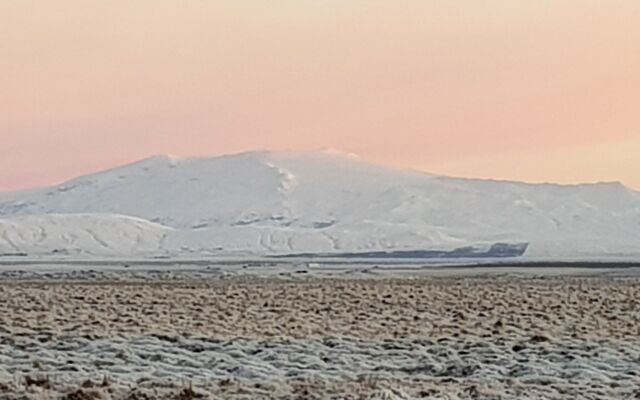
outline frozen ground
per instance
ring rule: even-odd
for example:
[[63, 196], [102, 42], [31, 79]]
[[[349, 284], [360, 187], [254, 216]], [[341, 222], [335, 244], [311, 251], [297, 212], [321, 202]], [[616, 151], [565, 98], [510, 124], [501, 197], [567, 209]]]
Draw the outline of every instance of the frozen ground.
[[371, 341], [359, 339], [239, 339], [217, 340], [201, 338], [138, 336], [95, 339], [83, 337], [69, 337], [52, 340], [2, 337], [2, 363], [7, 382], [16, 381], [8, 376], [34, 377], [34, 370], [50, 371], [52, 386], [71, 384], [108, 376], [110, 381], [121, 384], [152, 384], [156, 382], [191, 383], [194, 388], [219, 391], [222, 381], [236, 381], [250, 390], [260, 383], [264, 388], [288, 385], [290, 381], [317, 380], [355, 382], [365, 379], [396, 382], [395, 388], [417, 397], [415, 391], [430, 385], [435, 393], [447, 394], [451, 385], [458, 396], [474, 387], [503, 385], [503, 396], [547, 393], [552, 398], [622, 398], [638, 392], [637, 364], [640, 359], [640, 344], [625, 342], [598, 343], [579, 340], [556, 340], [541, 343], [533, 337], [518, 343], [497, 340], [469, 341], [462, 339]]
[[500, 268], [434, 269], [398, 268], [306, 268], [221, 266], [180, 269], [152, 266], [121, 268], [102, 268], [41, 265], [22, 272], [20, 267], [3, 266], [0, 271], [0, 399], [189, 399], [196, 398], [245, 399], [268, 398], [291, 399], [631, 399], [640, 397], [640, 284], [636, 269], [531, 268], [527, 270]]

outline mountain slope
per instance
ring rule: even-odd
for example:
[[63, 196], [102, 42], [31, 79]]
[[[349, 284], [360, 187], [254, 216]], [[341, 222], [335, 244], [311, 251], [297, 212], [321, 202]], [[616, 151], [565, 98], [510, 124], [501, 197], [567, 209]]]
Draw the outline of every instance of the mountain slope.
[[155, 255], [161, 251], [163, 240], [174, 230], [169, 228], [143, 220], [130, 217], [114, 215], [83, 214], [61, 215], [52, 214], [43, 216], [25, 216], [0, 219], [0, 255], [9, 256], [22, 256], [26, 255], [43, 256], [51, 255], [62, 256], [90, 256], [111, 257], [126, 254], [135, 254], [140, 256]]
[[[534, 185], [521, 183], [439, 177], [420, 172], [382, 167], [349, 155], [326, 151], [304, 153], [282, 152], [256, 152], [209, 158], [179, 159], [161, 156], [75, 179], [58, 186], [25, 192], [0, 195], [0, 217], [41, 216], [43, 225], [50, 214], [85, 214], [75, 222], [94, 214], [102, 215], [99, 229], [108, 237], [118, 237], [119, 224], [105, 224], [106, 214], [140, 218], [151, 222], [149, 243], [155, 243], [158, 254], [203, 256], [225, 254], [343, 253], [382, 250], [451, 250], [467, 246], [488, 247], [496, 243], [529, 243], [527, 256], [549, 258], [581, 258], [615, 256], [637, 257], [640, 234], [640, 195], [618, 183], [564, 186], [551, 184]], [[137, 251], [135, 243], [118, 243], [123, 255], [149, 254], [153, 246]], [[161, 246], [156, 240], [159, 230], [164, 232]], [[73, 227], [71, 223], [61, 228], [60, 235]]]

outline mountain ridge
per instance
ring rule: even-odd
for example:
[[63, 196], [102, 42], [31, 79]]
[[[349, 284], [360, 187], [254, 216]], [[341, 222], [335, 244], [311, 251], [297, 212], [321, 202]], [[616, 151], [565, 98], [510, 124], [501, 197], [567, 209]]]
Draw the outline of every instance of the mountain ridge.
[[186, 157], [169, 154], [156, 154], [134, 161], [99, 170], [87, 172], [64, 180], [58, 183], [16, 190], [0, 191], [0, 196], [36, 191], [68, 184], [77, 180], [135, 166], [156, 163], [164, 163], [170, 166], [185, 162], [250, 156], [294, 154], [299, 156], [316, 154], [341, 157], [347, 159], [358, 160], [368, 164], [395, 170], [423, 174], [428, 176], [468, 181], [505, 183], [534, 186], [573, 187], [612, 186], [620, 186], [640, 196], [640, 191], [633, 188], [620, 181], [602, 181], [567, 183], [560, 183], [549, 181], [538, 182], [522, 181], [510, 179], [467, 177], [431, 173], [420, 169], [378, 164], [368, 161], [353, 153], [345, 152], [335, 149], [321, 149], [319, 150], [300, 151], [286, 150], [279, 151], [265, 150], [256, 150], [210, 156], [190, 156]]

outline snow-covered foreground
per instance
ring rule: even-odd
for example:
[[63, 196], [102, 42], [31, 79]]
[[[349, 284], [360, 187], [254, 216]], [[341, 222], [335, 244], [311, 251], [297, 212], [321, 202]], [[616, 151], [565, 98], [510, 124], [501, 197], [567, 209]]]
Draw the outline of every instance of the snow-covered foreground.
[[353, 156], [324, 151], [307, 153], [257, 152], [210, 158], [180, 159], [162, 156], [76, 179], [57, 186], [22, 192], [0, 194], [0, 255], [39, 258], [152, 257], [204, 257], [318, 253], [328, 254], [410, 250], [453, 251], [470, 247], [483, 251], [498, 243], [517, 246], [528, 243], [524, 257], [539, 259], [604, 259], [611, 257], [640, 260], [640, 195], [618, 183], [566, 186], [550, 184], [534, 185], [520, 183], [447, 178], [414, 171], [393, 169], [372, 164]]
[[191, 399], [195, 398], [246, 399], [336, 398], [361, 399], [625, 399], [640, 395], [637, 365], [640, 359], [640, 310], [637, 303], [640, 287], [637, 277], [462, 277], [398, 279], [323, 279], [292, 276], [265, 279], [246, 275], [222, 278], [218, 276], [147, 281], [82, 281], [45, 274], [25, 280], [19, 274], [3, 276], [0, 298], [0, 399], [62, 398], [66, 400], [89, 399]]

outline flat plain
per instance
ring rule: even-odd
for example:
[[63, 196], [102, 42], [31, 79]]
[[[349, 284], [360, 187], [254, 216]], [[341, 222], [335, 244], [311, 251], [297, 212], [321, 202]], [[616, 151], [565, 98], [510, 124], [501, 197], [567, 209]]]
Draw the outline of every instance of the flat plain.
[[3, 270], [0, 279], [0, 399], [129, 399], [488, 399], [640, 399], [640, 280], [637, 276], [556, 274], [456, 274], [374, 273], [370, 271], [336, 276], [305, 271], [262, 275], [248, 272], [234, 275], [123, 271], [111, 273], [76, 271], [30, 273]]

